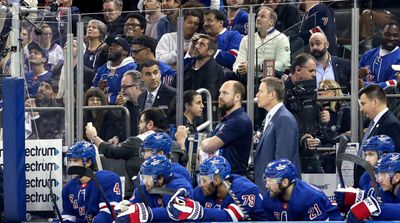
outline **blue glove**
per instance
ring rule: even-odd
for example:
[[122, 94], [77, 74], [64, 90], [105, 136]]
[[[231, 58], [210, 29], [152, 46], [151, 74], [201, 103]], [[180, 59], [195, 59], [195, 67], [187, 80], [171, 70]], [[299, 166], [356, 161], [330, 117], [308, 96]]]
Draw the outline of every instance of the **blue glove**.
[[204, 212], [204, 210], [200, 203], [191, 199], [182, 196], [186, 191], [185, 189], [181, 188], [173, 195], [168, 203], [167, 207], [167, 211], [170, 218], [176, 221], [195, 220], [202, 219]]

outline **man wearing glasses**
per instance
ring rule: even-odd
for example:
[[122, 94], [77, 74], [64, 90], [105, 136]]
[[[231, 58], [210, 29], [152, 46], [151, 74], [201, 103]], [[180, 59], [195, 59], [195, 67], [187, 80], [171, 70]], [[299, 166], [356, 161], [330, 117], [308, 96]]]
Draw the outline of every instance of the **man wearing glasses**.
[[146, 21], [145, 17], [142, 14], [135, 12], [128, 15], [124, 27], [124, 37], [130, 42], [131, 42], [136, 38], [143, 36], [146, 29]]

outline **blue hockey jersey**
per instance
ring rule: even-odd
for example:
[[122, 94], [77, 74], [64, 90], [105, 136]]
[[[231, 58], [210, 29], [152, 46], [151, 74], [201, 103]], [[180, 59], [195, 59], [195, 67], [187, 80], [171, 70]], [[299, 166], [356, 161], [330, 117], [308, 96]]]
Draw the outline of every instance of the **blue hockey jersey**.
[[227, 29], [231, 31], [235, 30], [236, 31], [243, 35], [247, 35], [248, 33], [248, 14], [245, 10], [241, 9], [239, 9], [239, 11], [235, 18], [231, 19], [227, 19]]
[[184, 177], [188, 182], [192, 182], [191, 179], [190, 175], [186, 168], [179, 164], [180, 163], [172, 162], [172, 172], [177, 173]]
[[48, 71], [40, 75], [36, 76], [34, 75], [32, 71], [31, 71], [27, 73], [26, 72], [25, 77], [28, 93], [30, 96], [31, 97], [35, 97], [38, 91], [41, 82], [51, 79], [52, 75], [52, 73]]
[[242, 36], [239, 32], [235, 31], [230, 31], [225, 28], [217, 35], [217, 37], [218, 49], [214, 57], [218, 64], [231, 70], [237, 56]]
[[[252, 220], [265, 220], [267, 216], [266, 216], [263, 208], [262, 197], [260, 193], [259, 188], [252, 182], [246, 178], [238, 175], [232, 174], [229, 180], [231, 181], [231, 188], [233, 192], [236, 196], [251, 219]], [[235, 216], [231, 216], [232, 213], [224, 209], [228, 207], [231, 204], [235, 204], [234, 200], [229, 194], [223, 199], [217, 199], [214, 197], [206, 197], [199, 186], [194, 189], [194, 199], [200, 203], [204, 208], [204, 213], [203, 217], [200, 221], [234, 221]]]
[[266, 191], [263, 202], [266, 213], [268, 216], [267, 220], [278, 221], [324, 221], [328, 220], [333, 221], [341, 221], [343, 219], [337, 207], [331, 204], [331, 203], [325, 194], [317, 188], [299, 179], [296, 179], [290, 202], [283, 201], [279, 198], [275, 197], [270, 197], [269, 191]]
[[364, 81], [367, 81], [366, 86], [370, 83], [376, 83], [378, 84], [390, 80], [396, 80], [396, 74], [397, 72], [392, 69], [391, 64], [400, 64], [400, 48], [396, 47], [392, 52], [383, 56], [379, 56], [380, 47], [377, 47], [368, 51], [361, 56], [359, 67], [364, 67], [369, 69], [370, 73]]
[[381, 214], [380, 212], [379, 216], [373, 217], [374, 220], [399, 220], [400, 218], [400, 211], [399, 213], [400, 207], [400, 194], [399, 192], [396, 196], [391, 191], [385, 192], [381, 190], [382, 202], [382, 204], [380, 204], [381, 210]]
[[[138, 189], [135, 189], [134, 194], [130, 200], [131, 203], [135, 203], [144, 202], [148, 207], [152, 208], [153, 216], [153, 221], [159, 221], [166, 222], [171, 221], [168, 215], [166, 208], [165, 208], [172, 196], [170, 195], [161, 195], [163, 196], [152, 194], [152, 195], [147, 192], [145, 186], [141, 184], [141, 191], [144, 193], [141, 195]], [[185, 178], [179, 174], [173, 173], [172, 177], [168, 181], [165, 188], [172, 190], [172, 191], [176, 191], [181, 188], [185, 188], [187, 190], [189, 199], [193, 196], [193, 188], [190, 182]], [[141, 197], [144, 196], [145, 200]], [[147, 200], [148, 204], [144, 201]]]
[[102, 66], [98, 68], [96, 75], [93, 81], [93, 85], [94, 87], [98, 87], [99, 81], [102, 80], [106, 80], [107, 82], [105, 92], [108, 97], [108, 100], [110, 104], [115, 104], [116, 102], [116, 97], [117, 97], [120, 90], [121, 80], [123, 76], [124, 73], [130, 70], [135, 70], [137, 66], [133, 61], [132, 57], [128, 57], [123, 60], [121, 64], [115, 67], [111, 67], [111, 66], [110, 62], [108, 62]]
[[[64, 222], [68, 222], [89, 223], [93, 222], [100, 223], [111, 223], [113, 220], [105, 202], [102, 200], [93, 180], [91, 180], [86, 184], [81, 184], [78, 178], [74, 178], [65, 185], [62, 191], [63, 207], [62, 215]], [[99, 171], [95, 173], [99, 182], [103, 189], [110, 204], [113, 206], [117, 204], [122, 200], [121, 183], [119, 176], [112, 172], [108, 171]]]

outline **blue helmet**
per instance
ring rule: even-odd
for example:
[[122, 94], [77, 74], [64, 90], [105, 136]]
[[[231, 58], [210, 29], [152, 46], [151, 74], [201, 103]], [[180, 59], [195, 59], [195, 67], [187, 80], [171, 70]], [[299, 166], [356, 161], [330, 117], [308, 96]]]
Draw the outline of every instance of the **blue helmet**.
[[222, 179], [226, 179], [230, 176], [231, 168], [231, 167], [229, 163], [224, 157], [220, 156], [214, 156], [216, 157], [212, 157], [208, 158], [201, 163], [199, 167], [199, 174], [202, 175], [208, 175], [219, 174]]
[[140, 174], [145, 175], [150, 175], [157, 176], [161, 175], [166, 179], [167, 179], [172, 176], [172, 165], [170, 161], [166, 156], [162, 155], [155, 155], [146, 159], [141, 166], [140, 170]]
[[367, 139], [365, 143], [363, 144], [362, 149], [364, 152], [369, 151], [375, 151], [379, 154], [377, 155], [380, 156], [384, 153], [389, 153], [394, 152], [395, 146], [394, 141], [389, 136], [383, 135], [375, 135], [368, 139]]
[[393, 173], [400, 172], [400, 153], [389, 153], [382, 155], [382, 156], [378, 161], [375, 168], [375, 171], [379, 173]]
[[167, 134], [163, 132], [156, 132], [146, 137], [143, 143], [143, 149], [152, 149], [154, 153], [155, 153], [161, 150], [162, 151], [163, 151], [165, 155], [169, 155], [171, 152], [172, 145], [172, 141], [171, 137]]
[[96, 158], [95, 160], [96, 154], [96, 150], [93, 144], [90, 143], [85, 141], [80, 141], [78, 142], [77, 142], [69, 148], [66, 154], [66, 157], [69, 158], [82, 158], [84, 165], [88, 159], [91, 159], [93, 165], [94, 164], [96, 163]]
[[264, 172], [264, 178], [276, 178], [278, 181], [278, 183], [281, 183], [283, 179], [288, 178], [290, 183], [294, 182], [296, 179], [296, 168], [294, 164], [291, 161], [287, 159], [280, 159], [272, 161], [267, 165], [267, 166]]

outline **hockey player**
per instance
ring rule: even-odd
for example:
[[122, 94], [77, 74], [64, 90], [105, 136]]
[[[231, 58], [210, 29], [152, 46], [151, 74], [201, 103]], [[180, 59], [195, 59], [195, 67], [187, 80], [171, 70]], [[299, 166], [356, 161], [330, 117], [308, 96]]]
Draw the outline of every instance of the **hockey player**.
[[207, 158], [199, 167], [198, 184], [199, 186], [195, 188], [193, 200], [179, 196], [172, 198], [167, 207], [168, 212], [171, 218], [175, 220], [188, 221], [196, 220], [203, 221], [229, 221], [252, 220], [264, 220], [265, 216], [262, 204], [262, 197], [258, 187], [246, 178], [238, 175], [230, 175], [231, 167], [227, 160], [221, 156]]
[[[167, 134], [163, 132], [156, 132], [146, 137], [143, 143], [143, 145], [140, 152], [142, 156], [146, 159], [152, 156], [157, 154], [162, 155], [164, 155], [170, 158], [172, 146], [173, 144], [171, 137]], [[191, 178], [188, 171], [181, 165], [179, 163], [173, 162], [172, 163], [172, 172], [177, 173], [183, 176], [190, 182], [191, 182]]]
[[[113, 221], [113, 218], [109, 210], [106, 205], [106, 202], [102, 200], [94, 181], [86, 176], [78, 176], [67, 183], [62, 190], [63, 208], [62, 217], [64, 222], [79, 222], [84, 223], [99, 222], [104, 223]], [[96, 151], [94, 146], [90, 143], [83, 141], [79, 141], [68, 149], [66, 156], [68, 159], [68, 166], [81, 166], [90, 168], [94, 171], [96, 162], [95, 155]], [[97, 171], [96, 176], [105, 193], [106, 197], [111, 205], [113, 206], [122, 200], [121, 183], [119, 176], [112, 172], [108, 171]]]
[[286, 159], [278, 159], [269, 163], [266, 168], [264, 174], [264, 180], [266, 183], [267, 190], [264, 196], [264, 206], [266, 213], [268, 216], [267, 220], [282, 221], [333, 221], [344, 220], [336, 206], [332, 205], [326, 195], [319, 189], [301, 180], [296, 178], [296, 169], [294, 164], [290, 161]]
[[[125, 200], [118, 205], [121, 207], [115, 208], [121, 210], [122, 213], [118, 215], [118, 222], [142, 222], [159, 221], [166, 222], [171, 221], [165, 208], [171, 198], [171, 194], [181, 188], [185, 189], [186, 193], [190, 198], [193, 194], [193, 189], [190, 183], [183, 177], [179, 174], [173, 173], [171, 163], [167, 157], [163, 155], [157, 155], [147, 158], [141, 166], [140, 172], [141, 186], [135, 189], [132, 199], [128, 201]], [[166, 194], [164, 194], [159, 190], [166, 192]]]
[[400, 184], [400, 153], [389, 153], [383, 155], [379, 160], [376, 165], [375, 169], [378, 175], [378, 181], [381, 186], [379, 190], [383, 191], [382, 195], [382, 199], [383, 203], [379, 204], [373, 196], [369, 196], [363, 200], [353, 205], [348, 213], [348, 217], [347, 221], [353, 223], [360, 222], [371, 218], [371, 216], [373, 220], [400, 220], [400, 196], [399, 192]]

